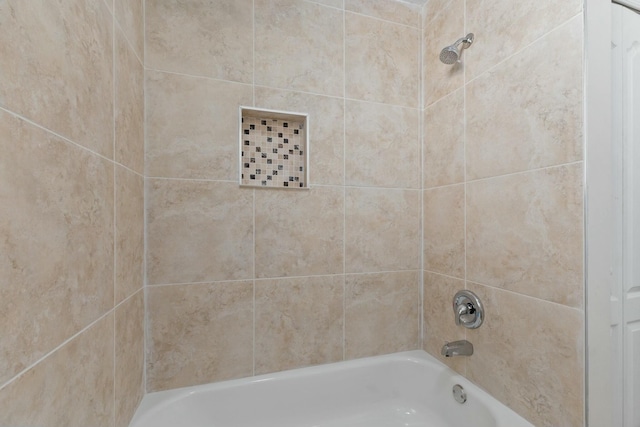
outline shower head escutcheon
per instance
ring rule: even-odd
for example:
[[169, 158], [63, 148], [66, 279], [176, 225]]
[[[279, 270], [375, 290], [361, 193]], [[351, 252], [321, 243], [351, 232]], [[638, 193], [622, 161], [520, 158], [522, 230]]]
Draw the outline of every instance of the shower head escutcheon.
[[459, 61], [461, 55], [461, 51], [470, 47], [474, 40], [474, 33], [469, 33], [464, 37], [459, 39], [453, 44], [444, 48], [441, 52], [439, 56], [440, 60], [445, 64], [451, 65]]

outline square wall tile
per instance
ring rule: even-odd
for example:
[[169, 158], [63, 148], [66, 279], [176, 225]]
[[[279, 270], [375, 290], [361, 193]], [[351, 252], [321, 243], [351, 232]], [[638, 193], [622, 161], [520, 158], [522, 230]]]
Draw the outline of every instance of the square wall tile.
[[420, 348], [420, 321], [419, 272], [414, 271], [347, 275], [345, 287], [345, 359], [351, 359], [416, 349]]
[[12, 2], [10, 6], [3, 2], [3, 21], [0, 31], [0, 39], [4, 41], [0, 47], [0, 98], [2, 107], [13, 111], [108, 158], [113, 158], [113, 22], [111, 13], [102, 0], [71, 0], [60, 2], [36, 0]]
[[337, 96], [343, 96], [343, 11], [309, 2], [297, 0], [255, 0], [255, 84], [264, 86], [297, 90], [319, 94]]
[[114, 300], [114, 186], [113, 163], [56, 137], [49, 133], [0, 111], [0, 192], [2, 200], [9, 201], [0, 212], [1, 235], [0, 240], [0, 253], [6, 254], [0, 266], [0, 277], [3, 284], [0, 288], [0, 321], [4, 331], [0, 336], [0, 384], [4, 383], [112, 308]]
[[465, 108], [464, 89], [459, 89], [426, 108], [424, 116], [424, 146], [423, 181], [424, 188], [429, 188], [460, 183], [465, 180]]
[[475, 284], [469, 284], [469, 289], [478, 295], [486, 310], [486, 319], [481, 328], [467, 331], [467, 339], [474, 344], [474, 355], [467, 360], [467, 377], [536, 426], [545, 427], [565, 426], [570, 427], [584, 426], [583, 414], [584, 408], [584, 363], [584, 315], [582, 311], [517, 294]]
[[308, 114], [311, 149], [309, 153], [310, 178], [313, 184], [334, 185], [344, 185], [344, 99], [283, 90], [255, 87], [255, 105], [261, 108], [303, 112]]
[[256, 281], [255, 300], [255, 320], [256, 375], [319, 364], [340, 361], [343, 357], [343, 312], [344, 276], [322, 276], [286, 279], [260, 280]]
[[[458, 63], [451, 65], [443, 64], [439, 59], [441, 50], [465, 35], [465, 0], [429, 0], [426, 5], [424, 11], [423, 40], [423, 77], [424, 105], [428, 106], [445, 96], [464, 86], [464, 63]], [[468, 49], [464, 54], [466, 59]]]
[[145, 6], [146, 50], [145, 64], [148, 68], [214, 78], [238, 82], [251, 83], [253, 76], [253, 0], [151, 0], [146, 0]]
[[415, 109], [358, 101], [346, 101], [345, 142], [346, 185], [403, 188], [420, 188], [420, 157], [419, 124], [419, 111]]
[[467, 183], [467, 278], [472, 281], [579, 308], [583, 303], [583, 212], [582, 163]]
[[583, 100], [582, 59], [581, 49], [556, 49], [559, 45], [582, 46], [583, 23], [580, 15], [536, 42], [469, 84], [466, 91], [467, 147], [467, 175], [469, 179], [488, 177], [578, 161], [582, 159]]
[[385, 271], [412, 270], [420, 267], [420, 233], [416, 232], [420, 229], [420, 190], [410, 190], [360, 188], [346, 188], [345, 235], [346, 272], [351, 273]]
[[0, 426], [63, 426], [68, 427], [105, 426], [113, 426], [114, 366], [114, 325], [113, 315], [110, 314], [23, 374], [10, 384], [0, 390]]
[[418, 29], [346, 12], [345, 16], [346, 40], [345, 89], [347, 98], [385, 103], [415, 108], [419, 107], [420, 33]]
[[144, 75], [144, 67], [125, 39], [122, 31], [116, 30], [115, 81], [116, 90], [115, 97], [115, 161], [124, 165], [139, 173], [144, 173], [144, 128], [145, 124]]
[[253, 285], [251, 281], [209, 283], [208, 284], [178, 285], [150, 287], [148, 293], [147, 390], [151, 392], [236, 378], [251, 376], [253, 372]]
[[443, 274], [463, 279], [465, 278], [465, 185], [460, 185], [441, 187], [424, 191], [424, 209], [423, 213], [424, 241], [424, 269], [429, 271]]
[[146, 168], [148, 176], [199, 179], [236, 180], [238, 175], [238, 111], [240, 105], [250, 105], [252, 101], [252, 89], [250, 85], [158, 72], [147, 71], [147, 99]]
[[[479, 37], [474, 43], [472, 48], [465, 52], [467, 73], [466, 78], [470, 81], [508, 57], [581, 12], [583, 2], [579, 0], [568, 0], [559, 2], [554, 0], [542, 0], [534, 2], [513, 2], [509, 0], [475, 0], [466, 3], [466, 25], [468, 30], [477, 32]], [[566, 53], [568, 49], [558, 49], [556, 45], [553, 50]], [[571, 46], [571, 42], [566, 40], [561, 44]], [[582, 50], [576, 47], [575, 52]], [[562, 64], [567, 66], [568, 61]]]
[[448, 342], [466, 339], [466, 328], [456, 325], [452, 305], [453, 298], [458, 291], [465, 289], [465, 281], [458, 279], [424, 271], [423, 308], [423, 321], [424, 328], [423, 349], [454, 370], [464, 375], [466, 371], [467, 357], [454, 357], [448, 358], [441, 355], [441, 349]]
[[144, 374], [144, 321], [145, 317], [144, 306], [144, 291], [140, 290], [116, 309], [115, 315], [115, 427], [128, 427], [135, 412], [145, 393]]
[[116, 236], [115, 250], [116, 254], [115, 262], [116, 278], [115, 292], [116, 304], [120, 302], [142, 288], [144, 276], [144, 181], [142, 177], [122, 167], [116, 166], [116, 210], [115, 214], [116, 220], [116, 226], [115, 230]]
[[256, 276], [260, 278], [290, 276], [300, 276], [343, 273], [344, 197], [344, 189], [337, 187], [314, 187], [307, 191], [292, 192], [269, 190], [256, 190], [255, 247], [255, 260]]
[[150, 179], [147, 184], [148, 258], [147, 263], [149, 284], [189, 283], [253, 278], [253, 190], [239, 189], [237, 183], [201, 181], [189, 181]]

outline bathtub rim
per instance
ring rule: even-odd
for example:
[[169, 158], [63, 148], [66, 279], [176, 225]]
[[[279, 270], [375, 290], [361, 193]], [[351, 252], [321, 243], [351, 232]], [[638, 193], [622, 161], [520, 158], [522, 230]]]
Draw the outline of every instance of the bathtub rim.
[[304, 376], [311, 376], [328, 372], [336, 372], [356, 368], [362, 368], [387, 362], [395, 362], [412, 363], [426, 365], [434, 369], [440, 375], [444, 374], [454, 384], [461, 384], [470, 395], [489, 410], [496, 421], [498, 427], [513, 425], [513, 421], [518, 421], [522, 427], [536, 427], [505, 404], [499, 401], [485, 390], [449, 367], [433, 356], [425, 351], [419, 349], [342, 361], [331, 363], [298, 368], [253, 376], [153, 392], [146, 394], [143, 399], [130, 422], [128, 427], [137, 427], [137, 423], [157, 410], [195, 394], [208, 391], [216, 391], [249, 384], [291, 379]]

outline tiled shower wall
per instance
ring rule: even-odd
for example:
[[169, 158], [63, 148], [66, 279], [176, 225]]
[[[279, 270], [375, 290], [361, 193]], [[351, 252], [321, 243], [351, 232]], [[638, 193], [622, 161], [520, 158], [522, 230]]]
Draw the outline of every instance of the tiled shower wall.
[[[147, 0], [147, 140], [149, 273], [149, 391], [419, 347], [419, 274], [424, 263], [424, 348], [437, 355], [443, 341], [466, 337], [475, 344], [475, 356], [445, 361], [539, 426], [581, 426], [583, 406], [582, 171], [582, 17], [580, 0], [531, 2], [431, 0], [422, 11], [398, 2], [367, 0], [295, 0], [207, 1]], [[126, 426], [142, 395], [143, 129], [143, 0], [73, 0], [65, 3], [7, 1], [1, 4], [0, 50], [0, 102], [2, 222], [0, 312], [0, 425]], [[237, 185], [237, 105], [311, 113], [311, 191], [241, 190]], [[487, 321], [478, 331], [454, 328], [449, 300], [463, 286], [478, 292], [487, 307]], [[476, 44], [464, 54], [464, 67], [446, 67], [437, 61], [437, 52], [468, 31], [476, 32]]]
[[[476, 351], [470, 358], [442, 359], [537, 426], [582, 426], [584, 406], [583, 207], [583, 56], [583, 21], [581, 0], [522, 2], [507, 1], [429, 0], [424, 11], [423, 47], [424, 109], [424, 348], [437, 357], [444, 340], [467, 339], [473, 343]], [[477, 293], [486, 308], [486, 322], [475, 331], [454, 326], [450, 302], [455, 292], [464, 287]], [[438, 51], [468, 32], [474, 32], [477, 40], [463, 55], [463, 66], [446, 67], [438, 61]]]
[[[148, 246], [148, 391], [153, 391], [397, 351], [420, 348], [421, 194], [420, 97], [421, 9], [392, 1], [337, 0], [228, 0], [210, 1], [146, 0], [146, 62]], [[310, 190], [241, 189], [238, 184], [238, 108], [243, 106], [310, 113]]]
[[[230, 1], [212, 10], [210, 2], [147, 1], [147, 147], [149, 254], [149, 293], [148, 388], [157, 390], [407, 349], [420, 345], [418, 316], [419, 267], [424, 264], [424, 348], [437, 356], [444, 341], [466, 337], [476, 345], [473, 358], [445, 361], [539, 426], [581, 425], [583, 416], [582, 161], [582, 18], [580, 1], [514, 4], [504, 1], [431, 0], [419, 13], [411, 5], [382, 1]], [[237, 105], [310, 112], [311, 191], [298, 192], [240, 189], [237, 184]], [[487, 321], [478, 331], [455, 328], [449, 303], [455, 291], [466, 287], [478, 293], [488, 308]], [[438, 51], [469, 31], [476, 32], [476, 42], [464, 55], [463, 65], [445, 66], [437, 61]]]
[[69, 0], [62, 2], [9, 0], [0, 2], [0, 196], [0, 326], [0, 426], [127, 426], [144, 392], [143, 373], [143, 160], [143, 23], [142, 0]]

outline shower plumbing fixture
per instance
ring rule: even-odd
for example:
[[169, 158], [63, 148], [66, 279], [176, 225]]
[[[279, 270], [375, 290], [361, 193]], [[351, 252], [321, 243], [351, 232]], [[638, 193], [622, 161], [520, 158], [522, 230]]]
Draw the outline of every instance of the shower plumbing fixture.
[[[461, 56], [461, 51], [470, 47], [474, 40], [474, 33], [469, 33], [464, 37], [459, 39], [453, 44], [442, 49], [439, 56], [440, 60], [445, 64], [450, 65], [458, 62]], [[458, 47], [461, 45], [461, 48]]]
[[478, 297], [472, 292], [468, 290], [462, 290], [457, 292], [453, 300], [453, 308], [456, 325], [460, 325], [470, 329], [476, 329], [483, 323], [484, 317], [484, 309]]
[[458, 341], [450, 342], [446, 342], [441, 351], [442, 356], [446, 357], [461, 356], [472, 356], [474, 351], [472, 343], [466, 340], [460, 340]]

